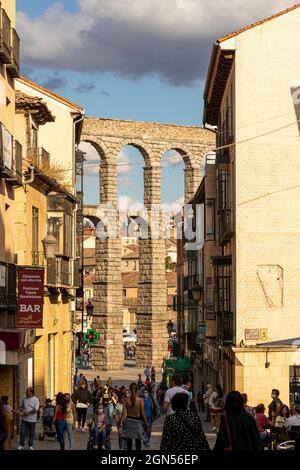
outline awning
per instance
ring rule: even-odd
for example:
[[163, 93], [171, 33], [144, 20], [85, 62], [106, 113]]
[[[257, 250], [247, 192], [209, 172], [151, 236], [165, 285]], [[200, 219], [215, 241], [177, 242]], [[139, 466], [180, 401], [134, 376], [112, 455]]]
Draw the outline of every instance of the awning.
[[265, 348], [268, 347], [299, 347], [300, 345], [300, 337], [296, 338], [293, 338], [281, 340], [274, 341], [270, 342], [262, 343], [257, 343], [256, 346]]

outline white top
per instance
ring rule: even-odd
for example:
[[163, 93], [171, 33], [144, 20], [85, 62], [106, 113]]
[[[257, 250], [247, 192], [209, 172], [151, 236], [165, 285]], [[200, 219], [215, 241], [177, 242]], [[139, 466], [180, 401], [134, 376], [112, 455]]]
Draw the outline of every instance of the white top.
[[[217, 407], [214, 402], [215, 402], [217, 398], [218, 400], [218, 392], [214, 391], [211, 395], [209, 401], [209, 407], [211, 407], [213, 409], [222, 409], [218, 407]], [[223, 397], [222, 399], [224, 400]]]
[[27, 416], [22, 416], [22, 420], [27, 422], [31, 422], [33, 423], [37, 422], [37, 414], [40, 405], [39, 400], [37, 397], [34, 396], [30, 398], [25, 398], [22, 400], [21, 411], [29, 412], [30, 411], [34, 409], [36, 411], [35, 412]]
[[174, 396], [175, 395], [179, 393], [185, 393], [189, 395], [189, 392], [185, 389], [182, 387], [177, 386], [173, 386], [166, 391], [164, 399], [164, 402], [168, 402], [169, 404], [167, 411], [167, 415], [173, 414], [174, 412], [171, 406], [171, 401]]
[[300, 428], [300, 415], [295, 415], [293, 416], [292, 416], [285, 421], [284, 426], [288, 431], [292, 429], [290, 428], [293, 426], [299, 426]]

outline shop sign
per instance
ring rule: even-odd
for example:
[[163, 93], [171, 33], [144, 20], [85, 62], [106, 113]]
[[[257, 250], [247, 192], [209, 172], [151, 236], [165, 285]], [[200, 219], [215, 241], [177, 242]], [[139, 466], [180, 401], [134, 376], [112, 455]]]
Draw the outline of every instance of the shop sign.
[[197, 337], [198, 341], [205, 341], [206, 337], [206, 323], [198, 322], [197, 335]]
[[18, 269], [18, 293], [17, 316], [17, 328], [43, 328], [43, 302], [44, 298], [43, 294], [44, 290], [44, 270], [30, 269]]

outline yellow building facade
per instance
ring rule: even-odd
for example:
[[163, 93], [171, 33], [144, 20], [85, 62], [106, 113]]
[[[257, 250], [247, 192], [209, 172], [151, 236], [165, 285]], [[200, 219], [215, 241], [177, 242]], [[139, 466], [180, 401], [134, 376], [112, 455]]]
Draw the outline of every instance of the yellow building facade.
[[300, 51], [300, 9], [299, 5], [217, 40], [214, 46], [205, 89], [204, 123], [218, 127], [216, 167], [216, 224], [219, 228], [215, 257], [212, 261], [215, 290], [214, 303], [217, 332], [215, 345], [207, 343], [205, 353], [217, 380], [223, 384], [226, 392], [235, 389], [248, 394], [250, 404], [269, 403], [272, 388], [279, 389], [282, 402], [292, 404], [300, 393], [300, 359], [297, 353], [300, 342], [300, 321], [298, 313], [300, 285], [299, 259], [300, 255], [299, 244], [300, 223], [298, 203], [300, 194], [299, 185], [300, 126], [297, 120], [297, 105], [295, 99], [295, 85], [299, 87], [300, 69], [298, 58]]

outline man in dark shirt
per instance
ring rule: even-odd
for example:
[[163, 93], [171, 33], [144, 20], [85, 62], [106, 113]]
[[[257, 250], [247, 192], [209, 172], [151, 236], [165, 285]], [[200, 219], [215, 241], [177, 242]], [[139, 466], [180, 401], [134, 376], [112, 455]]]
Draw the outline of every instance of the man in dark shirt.
[[279, 390], [275, 389], [273, 389], [271, 394], [272, 400], [272, 402], [268, 405], [269, 413], [269, 420], [271, 420], [275, 425], [275, 420], [279, 413], [280, 409], [283, 404], [281, 400], [279, 398], [280, 393]]

